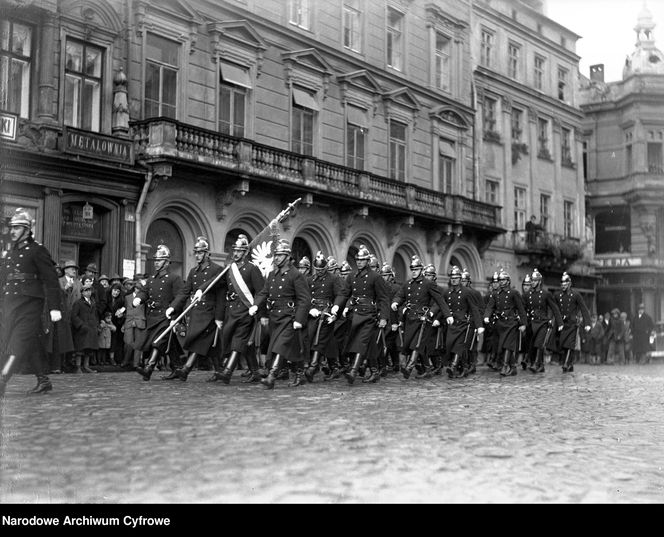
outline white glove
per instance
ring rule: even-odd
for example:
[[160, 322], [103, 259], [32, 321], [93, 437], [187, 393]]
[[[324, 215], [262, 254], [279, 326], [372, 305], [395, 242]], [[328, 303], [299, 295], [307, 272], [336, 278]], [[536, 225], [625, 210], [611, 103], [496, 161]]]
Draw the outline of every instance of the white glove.
[[165, 316], [169, 319], [171, 318], [173, 313], [174, 313], [174, 308], [172, 307], [168, 307], [165, 312]]
[[344, 308], [342, 315], [345, 319], [347, 316], [347, 314], [349, 310], [349, 308], [345, 307], [347, 308]]
[[335, 322], [336, 318], [336, 315], [331, 315], [331, 316], [327, 318], [327, 324], [331, 324]]
[[135, 297], [132, 302], [133, 307], [138, 307], [141, 303], [141, 299], [137, 297]]
[[194, 299], [192, 299], [197, 301], [201, 299], [203, 295], [203, 291], [200, 289], [198, 289], [194, 294]]
[[558, 330], [559, 332], [563, 330], [563, 325], [559, 325], [558, 328]]
[[526, 328], [526, 326], [524, 325], [520, 325], [519, 327], [519, 331], [524, 332], [525, 332]]
[[487, 324], [491, 323], [490, 322], [489, 318], [487, 317], [484, 318], [484, 323]]
[[387, 324], [387, 320], [385, 319], [380, 319], [379, 324], [378, 323], [379, 328], [384, 328]]
[[223, 326], [223, 321], [219, 320], [215, 320], [215, 325], [216, 323], [217, 328], [221, 330]]
[[50, 310], [50, 314], [51, 322], [55, 323], [56, 322], [60, 321], [62, 318], [61, 312], [58, 310]]
[[448, 325], [452, 325], [454, 322], [454, 317], [452, 316], [450, 316], [446, 318], [446, 321]]
[[335, 316], [336, 316], [339, 310], [339, 306], [337, 305], [333, 305], [330, 311], [330, 313]]
[[269, 324], [269, 318], [265, 317], [261, 317], [260, 320], [261, 326], [263, 327], [267, 327]]
[[395, 332], [396, 331], [398, 330], [399, 326], [400, 325], [396, 324], [397, 323], [391, 325], [391, 331]]
[[294, 330], [298, 330], [302, 328], [303, 325], [297, 321], [294, 321], [293, 324], [293, 328]]
[[391, 305], [391, 309], [394, 311], [397, 311], [398, 307], [398, 303], [397, 302], [393, 302]]
[[319, 317], [321, 313], [320, 310], [316, 309], [317, 308], [312, 308], [311, 310], [310, 308], [309, 315], [310, 315], [315, 318]]
[[253, 316], [257, 313], [258, 309], [258, 307], [257, 305], [253, 305], [249, 308], [248, 312], [249, 316]]
[[480, 335], [483, 333], [484, 333], [485, 329], [484, 327], [481, 327], [477, 328], [477, 334]]
[[439, 327], [440, 325], [440, 321], [436, 319], [436, 320], [433, 321], [432, 326], [435, 327]]
[[591, 330], [591, 326], [590, 325], [586, 325], [585, 327], [585, 331], [588, 332]]

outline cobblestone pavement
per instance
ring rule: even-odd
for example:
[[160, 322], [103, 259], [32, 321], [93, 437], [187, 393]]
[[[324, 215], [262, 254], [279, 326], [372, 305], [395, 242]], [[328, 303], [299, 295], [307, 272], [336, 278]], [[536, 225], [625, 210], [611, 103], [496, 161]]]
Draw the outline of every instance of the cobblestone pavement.
[[405, 380], [394, 374], [376, 384], [347, 385], [346, 381], [322, 382], [291, 388], [281, 380], [272, 392], [256, 384], [242, 384], [237, 371], [230, 385], [204, 382], [209, 372], [194, 371], [187, 382], [161, 380], [157, 374], [147, 383], [133, 372], [53, 376], [54, 392], [38, 396], [23, 395], [36, 382], [32, 375], [15, 376], [9, 384], [1, 415], [0, 502], [17, 503], [452, 503], [659, 503], [664, 501], [664, 365], [630, 366], [575, 366], [575, 373], [564, 375], [552, 364], [543, 376], [520, 371], [518, 376], [503, 378], [483, 367], [469, 379]]

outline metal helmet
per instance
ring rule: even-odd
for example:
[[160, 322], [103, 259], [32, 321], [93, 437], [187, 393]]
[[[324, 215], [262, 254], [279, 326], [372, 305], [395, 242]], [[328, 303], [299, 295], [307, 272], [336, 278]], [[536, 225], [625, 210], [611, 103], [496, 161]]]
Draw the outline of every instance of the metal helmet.
[[497, 271], [493, 273], [492, 278], [492, 283], [498, 283], [499, 279], [499, 271], [498, 273]]
[[157, 248], [155, 254], [153, 255], [153, 259], [156, 260], [166, 259], [170, 259], [170, 254], [171, 256], [170, 249], [165, 245], [161, 244], [157, 246]]
[[428, 264], [424, 269], [424, 275], [427, 276], [434, 277], [434, 279], [437, 275], [436, 267], [432, 264]]
[[328, 259], [323, 255], [322, 251], [318, 251], [315, 256], [313, 264], [315, 269], [324, 269], [326, 268], [328, 263]]
[[370, 252], [368, 250], [364, 245], [360, 245], [360, 246], [355, 256], [356, 261], [357, 260], [369, 260], [371, 256]]
[[504, 287], [509, 286], [511, 279], [508, 273], [503, 269], [501, 269], [498, 275], [498, 280], [501, 287]]
[[32, 220], [28, 212], [21, 208], [17, 208], [15, 212], [10, 219], [9, 226], [21, 226], [26, 228], [30, 231], [32, 224]]
[[338, 269], [339, 268], [337, 260], [334, 257], [330, 256], [327, 259], [327, 268], [329, 272], [333, 272], [333, 271]]
[[418, 269], [422, 269], [424, 265], [423, 264], [421, 260], [417, 255], [413, 255], [411, 258], [410, 269], [413, 270]]
[[370, 255], [369, 263], [369, 267], [374, 270], [379, 270], [381, 265], [376, 256], [372, 254], [373, 255]]
[[470, 274], [468, 270], [464, 268], [463, 270], [462, 268], [461, 276], [462, 282], [472, 283], [472, 280]]
[[540, 272], [539, 272], [537, 268], [535, 268], [532, 273], [531, 278], [533, 282], [540, 281], [542, 280], [542, 276]]
[[349, 274], [352, 270], [351, 266], [350, 265], [347, 261], [344, 261], [341, 266], [340, 269], [340, 273], [341, 275], [345, 275]]
[[196, 239], [194, 247], [194, 252], [209, 252], [209, 242], [207, 238], [202, 236], [200, 236], [196, 238]]
[[532, 279], [530, 274], [526, 274], [522, 283], [522, 287], [523, 286], [529, 285], [528, 286], [532, 285]]
[[572, 282], [571, 278], [568, 274], [567, 272], [563, 272], [561, 279], [562, 288], [567, 289], [571, 286]]
[[275, 255], [286, 254], [290, 254], [291, 252], [291, 248], [290, 243], [288, 240], [284, 239], [280, 239], [275, 249]]
[[243, 234], [239, 234], [235, 242], [232, 247], [233, 250], [236, 250], [247, 251], [249, 247], [249, 242], [247, 236]]
[[380, 269], [380, 272], [381, 276], [389, 276], [393, 277], [395, 276], [393, 271], [392, 266], [387, 263], [383, 263], [383, 264]]
[[308, 257], [307, 256], [303, 256], [300, 260], [298, 264], [298, 268], [304, 268], [308, 269], [311, 267], [311, 263]]
[[460, 268], [459, 267], [455, 265], [456, 266], [452, 266], [448, 274], [449, 278], [457, 278], [455, 277], [461, 278], [462, 274], [462, 272]]

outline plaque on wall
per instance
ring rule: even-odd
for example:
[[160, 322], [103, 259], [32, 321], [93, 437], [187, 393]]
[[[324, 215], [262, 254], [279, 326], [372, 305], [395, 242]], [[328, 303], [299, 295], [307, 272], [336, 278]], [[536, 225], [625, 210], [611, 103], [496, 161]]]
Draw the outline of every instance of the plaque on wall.
[[62, 213], [62, 227], [61, 232], [63, 236], [87, 239], [102, 239], [102, 229], [100, 216], [98, 211], [94, 211], [91, 218], [84, 218], [84, 204], [78, 203], [73, 203], [63, 204]]

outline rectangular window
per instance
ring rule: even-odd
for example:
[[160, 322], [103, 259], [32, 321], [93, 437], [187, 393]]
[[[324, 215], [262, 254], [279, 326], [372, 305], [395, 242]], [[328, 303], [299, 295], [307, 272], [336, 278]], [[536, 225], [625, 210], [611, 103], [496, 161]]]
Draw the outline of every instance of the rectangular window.
[[304, 29], [308, 30], [310, 25], [309, 20], [310, 11], [309, 6], [309, 0], [290, 0], [289, 13], [289, 23]]
[[491, 133], [496, 133], [496, 100], [489, 97], [484, 97], [483, 116], [483, 126], [484, 134]]
[[480, 64], [486, 67], [492, 67], [492, 58], [494, 42], [494, 34], [486, 30], [482, 30], [481, 35], [481, 51]]
[[313, 156], [313, 146], [314, 118], [318, 107], [314, 98], [310, 93], [294, 88], [293, 89], [292, 129], [291, 136], [291, 151], [305, 155]]
[[403, 44], [403, 14], [393, 9], [388, 7], [387, 13], [388, 17], [387, 28], [387, 62], [388, 66], [400, 71], [402, 70]]
[[568, 238], [574, 237], [574, 203], [570, 201], [564, 201], [564, 212], [563, 216], [564, 234], [565, 237]]
[[541, 56], [535, 54], [534, 63], [534, 87], [538, 90], [543, 91], [544, 87], [544, 77], [545, 59]]
[[101, 119], [101, 93], [102, 83], [103, 49], [84, 42], [77, 41], [67, 38], [65, 48], [65, 77], [64, 100], [64, 121], [65, 125], [96, 132], [100, 131]]
[[525, 230], [526, 212], [526, 189], [519, 187], [514, 187], [514, 222], [515, 230]]
[[549, 124], [548, 120], [542, 118], [538, 118], [538, 157], [550, 159], [549, 142]]
[[236, 65], [221, 61], [220, 66], [219, 122], [219, 130], [221, 133], [239, 137], [245, 137], [246, 105], [248, 92], [248, 88], [251, 88], [251, 83], [248, 71]]
[[390, 122], [390, 138], [389, 142], [390, 158], [390, 165], [389, 174], [390, 178], [402, 181], [406, 179], [405, 173], [406, 167], [406, 125], [392, 120]]
[[558, 66], [558, 99], [564, 101], [566, 100], [567, 93], [568, 79], [568, 70]]
[[24, 118], [29, 117], [30, 74], [32, 62], [32, 39], [33, 31], [31, 27], [11, 20], [1, 20], [0, 25], [0, 109], [16, 114]]
[[546, 194], [540, 194], [540, 221], [543, 231], [549, 231], [550, 213], [550, 207], [551, 197]]
[[658, 142], [647, 142], [647, 151], [648, 169], [650, 173], [662, 173], [663, 169], [662, 156], [662, 143]]
[[633, 132], [625, 132], [625, 158], [626, 172], [629, 173], [633, 171], [633, 157], [632, 150]]
[[436, 32], [435, 57], [435, 84], [436, 88], [446, 91], [450, 91], [450, 50], [451, 40], [443, 34]]
[[343, 43], [344, 47], [359, 53], [362, 47], [361, 38], [361, 33], [362, 13], [360, 10], [360, 0], [345, 0], [343, 8]]
[[564, 165], [569, 166], [573, 165], [571, 143], [572, 145], [571, 136], [571, 130], [563, 127], [561, 130], [561, 163]]
[[162, 117], [176, 118], [177, 102], [177, 85], [180, 60], [180, 44], [148, 32], [147, 37], [145, 94], [144, 107], [144, 114], [146, 118], [153, 117]]
[[514, 79], [519, 79], [521, 47], [518, 45], [513, 43], [509, 43], [508, 48], [508, 76]]
[[347, 106], [346, 149], [346, 165], [357, 170], [365, 170], [365, 151], [368, 128], [368, 124], [367, 115], [365, 111], [352, 106]]
[[511, 124], [511, 135], [512, 143], [516, 144], [520, 144], [522, 139], [523, 129], [523, 111], [519, 109], [512, 107]]
[[490, 204], [497, 205], [499, 204], [499, 183], [496, 181], [486, 180], [485, 185], [485, 202]]
[[455, 144], [451, 141], [440, 138], [439, 141], [439, 182], [440, 188], [443, 193], [450, 194], [454, 193], [456, 158], [456, 151]]

